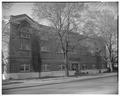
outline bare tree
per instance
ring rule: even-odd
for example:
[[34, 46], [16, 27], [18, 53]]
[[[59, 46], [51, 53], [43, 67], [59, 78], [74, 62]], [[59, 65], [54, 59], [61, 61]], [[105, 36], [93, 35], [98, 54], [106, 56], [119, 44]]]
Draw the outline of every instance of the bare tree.
[[68, 67], [69, 67], [68, 62], [68, 55], [70, 39], [71, 39], [69, 34], [71, 33], [69, 32], [75, 32], [77, 31], [77, 27], [76, 18], [80, 17], [81, 13], [81, 11], [85, 8], [83, 3], [35, 3], [34, 8], [33, 14], [35, 14], [32, 16], [37, 16], [39, 20], [40, 19], [43, 18], [47, 19], [50, 23], [52, 27], [54, 27], [56, 31], [58, 34], [59, 39], [61, 47], [63, 51], [65, 64], [65, 75], [68, 76], [69, 76], [69, 72]]
[[[32, 16], [37, 16], [39, 20], [44, 18], [48, 20], [53, 27], [54, 27], [58, 34], [62, 50], [63, 50], [64, 57], [66, 66], [65, 69], [66, 67], [65, 73], [66, 71], [66, 76], [68, 76], [68, 55], [70, 44], [71, 39], [69, 34], [71, 33], [69, 32], [78, 32], [83, 34], [86, 35], [84, 38], [80, 38], [76, 41], [79, 41], [87, 38], [90, 37], [94, 38], [95, 37], [99, 37], [101, 36], [103, 38], [104, 42], [107, 47], [109, 51], [109, 57], [107, 58], [107, 62], [109, 62], [110, 68], [112, 70], [111, 64], [112, 56], [113, 49], [116, 49], [117, 43], [116, 44], [117, 38], [116, 40], [117, 32], [117, 20], [115, 19], [113, 14], [111, 14], [111, 10], [106, 10], [106, 9], [103, 11], [95, 9], [95, 10], [89, 10], [92, 4], [86, 3], [36, 3], [34, 9], [33, 13], [34, 15]], [[103, 9], [104, 7], [105, 6], [110, 4], [104, 3], [99, 3], [96, 5], [101, 7], [98, 9]], [[77, 42], [75, 45], [70, 48], [73, 48], [73, 50], [75, 46], [79, 44]], [[93, 9], [95, 7], [91, 8]], [[88, 6], [89, 4], [90, 6]]]
[[10, 35], [9, 26], [9, 22], [4, 22], [6, 21], [2, 20], [2, 72], [5, 76], [5, 79], [7, 74], [5, 73], [9, 70], [7, 68], [8, 66], [8, 62], [9, 64], [8, 60], [9, 54], [9, 43]]
[[[107, 10], [106, 8], [106, 10], [88, 11], [87, 19], [88, 18], [90, 19], [86, 20], [83, 30], [85, 27], [85, 32], [90, 35], [92, 34], [94, 36], [101, 36], [103, 39], [108, 51], [109, 51], [108, 54], [108, 55], [109, 56], [105, 57], [109, 66], [112, 72], [112, 64], [114, 59], [112, 59], [117, 57], [117, 54], [114, 53], [117, 51], [117, 37], [118, 27], [117, 29], [118, 23], [118, 18], [116, 18], [116, 14], [115, 16], [111, 10]], [[89, 31], [91, 32], [88, 32]]]
[[[118, 32], [117, 25], [118, 27], [117, 23], [117, 19], [114, 18], [114, 15], [109, 14], [108, 12], [108, 15], [106, 11], [104, 14], [104, 18], [103, 16], [101, 22], [102, 29], [100, 26], [100, 31], [102, 32], [102, 36], [104, 39], [104, 40], [109, 52], [109, 56], [108, 59], [110, 59], [110, 64], [111, 62], [110, 68], [112, 72], [112, 65], [114, 61], [113, 60], [114, 57], [115, 59], [114, 55], [115, 57], [114, 52], [117, 51], [117, 30]], [[116, 55], [117, 57], [117, 54]]]
[[[2, 17], [2, 72], [5, 76], [7, 71], [9, 70], [7, 69], [8, 65], [9, 61], [8, 63], [9, 50], [9, 46], [10, 32], [10, 26], [8, 25], [10, 25], [8, 20], [6, 19], [9, 19], [5, 17], [10, 17], [3, 14]], [[2, 11], [5, 12], [3, 11], [8, 10], [12, 7], [13, 3], [9, 3], [3, 2], [2, 5]], [[5, 77], [6, 79], [6, 76]]]

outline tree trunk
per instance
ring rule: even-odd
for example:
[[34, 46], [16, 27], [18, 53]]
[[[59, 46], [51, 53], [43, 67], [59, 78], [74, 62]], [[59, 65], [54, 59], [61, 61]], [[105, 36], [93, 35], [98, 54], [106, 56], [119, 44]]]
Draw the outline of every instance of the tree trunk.
[[64, 57], [65, 61], [65, 76], [68, 77], [69, 75], [68, 62], [68, 56], [66, 52], [65, 54], [65, 59]]
[[96, 64], [97, 68], [99, 71], [100, 74], [101, 72], [101, 66], [102, 62], [101, 64], [101, 58], [99, 54], [99, 52], [96, 56]]
[[110, 36], [110, 40], [109, 53], [109, 59], [110, 57], [109, 64], [110, 64], [109, 66], [111, 73], [113, 71], [112, 64], [113, 63], [112, 60], [112, 41], [111, 43], [112, 33]]
[[108, 60], [108, 65], [110, 69], [111, 73], [113, 71], [112, 64], [111, 60], [109, 58]]
[[39, 71], [39, 80], [41, 76], [41, 71]]
[[107, 45], [106, 47], [108, 51], [109, 52], [107, 57], [108, 57], [107, 61], [107, 65], [112, 73], [112, 71], [113, 71], [111, 59], [111, 45], [109, 46]]

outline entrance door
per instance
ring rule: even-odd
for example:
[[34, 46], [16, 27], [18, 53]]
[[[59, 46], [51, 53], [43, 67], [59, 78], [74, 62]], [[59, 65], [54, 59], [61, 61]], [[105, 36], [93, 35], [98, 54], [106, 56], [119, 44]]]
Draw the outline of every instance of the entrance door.
[[76, 63], [72, 63], [72, 70], [75, 70], [73, 71], [78, 70], [78, 64]]

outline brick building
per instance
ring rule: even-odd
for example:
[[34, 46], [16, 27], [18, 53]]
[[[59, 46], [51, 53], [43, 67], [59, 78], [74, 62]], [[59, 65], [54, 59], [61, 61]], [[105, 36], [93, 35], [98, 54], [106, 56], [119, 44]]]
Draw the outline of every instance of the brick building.
[[[38, 60], [40, 60], [41, 65], [40, 69], [41, 67], [42, 72], [59, 71], [63, 71], [65, 67], [64, 60], [64, 56], [62, 50], [57, 32], [52, 28], [47, 26], [41, 25], [36, 22], [26, 15], [25, 14], [21, 14], [23, 15], [11, 16], [10, 21], [10, 29], [9, 50], [9, 61], [8, 72], [11, 73], [23, 73], [36, 72], [36, 67], [37, 69], [38, 65], [33, 65], [33, 55], [35, 58], [41, 58], [39, 59], [35, 59], [34, 62], [35, 60], [34, 64], [38, 64]], [[80, 38], [84, 38], [84, 36], [77, 33], [71, 32], [69, 34], [70, 38], [70, 46], [77, 44], [77, 46], [73, 49], [75, 50], [70, 50], [69, 55], [69, 70], [75, 70], [76, 66], [77, 66], [79, 70], [92, 69], [98, 68], [97, 67], [97, 61], [95, 53], [96, 49], [98, 50], [102, 50], [99, 63], [100, 63], [99, 69], [100, 68], [105, 68], [106, 66], [105, 64], [102, 56], [106, 53], [104, 44], [100, 38], [88, 38], [76, 43], [76, 40]], [[39, 56], [35, 57], [35, 54], [32, 53], [34, 52], [39, 53], [40, 56]], [[34, 40], [39, 40], [37, 41]], [[38, 42], [39, 44], [36, 43]]]

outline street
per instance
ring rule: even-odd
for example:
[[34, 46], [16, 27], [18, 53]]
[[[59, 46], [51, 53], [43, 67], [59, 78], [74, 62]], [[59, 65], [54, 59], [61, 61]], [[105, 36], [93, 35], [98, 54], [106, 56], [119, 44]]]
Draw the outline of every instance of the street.
[[25, 88], [20, 88], [5, 90], [3, 90], [3, 94], [116, 94], [118, 93], [118, 89], [117, 76], [113, 76], [109, 77], [106, 77], [93, 79], [85, 80], [81, 80], [73, 81], [65, 83], [55, 84], [40, 86]]

